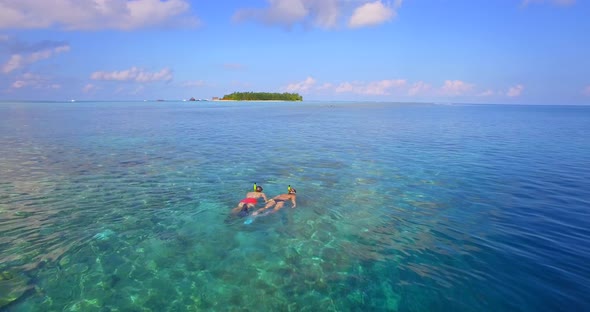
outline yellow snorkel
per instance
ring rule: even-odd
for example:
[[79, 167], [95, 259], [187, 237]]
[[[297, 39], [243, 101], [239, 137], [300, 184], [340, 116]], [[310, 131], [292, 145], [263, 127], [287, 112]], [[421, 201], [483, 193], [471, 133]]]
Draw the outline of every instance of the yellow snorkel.
[[257, 190], [257, 186], [256, 181], [253, 185], [253, 189], [255, 193]]
[[288, 193], [290, 193], [292, 189], [290, 185], [288, 185]]

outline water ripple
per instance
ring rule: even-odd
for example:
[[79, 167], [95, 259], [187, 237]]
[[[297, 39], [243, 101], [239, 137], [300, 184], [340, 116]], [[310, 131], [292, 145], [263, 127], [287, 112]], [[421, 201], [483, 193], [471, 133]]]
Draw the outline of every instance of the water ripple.
[[[38, 292], [18, 301], [13, 308], [38, 310], [93, 309], [94, 302], [109, 309], [215, 309], [216, 305], [254, 310], [311, 310], [498, 311], [581, 310], [589, 306], [590, 279], [589, 214], [590, 196], [587, 139], [580, 135], [589, 131], [590, 111], [571, 108], [544, 108], [411, 105], [373, 103], [252, 105], [222, 104], [151, 106], [144, 104], [101, 103], [88, 106], [0, 106], [0, 144], [5, 147], [0, 163], [0, 271], [9, 270], [33, 279]], [[255, 220], [250, 226], [227, 215], [255, 181], [263, 185], [268, 196], [284, 193], [287, 184], [298, 188], [298, 205]], [[264, 126], [245, 124], [242, 116], [260, 116]]]

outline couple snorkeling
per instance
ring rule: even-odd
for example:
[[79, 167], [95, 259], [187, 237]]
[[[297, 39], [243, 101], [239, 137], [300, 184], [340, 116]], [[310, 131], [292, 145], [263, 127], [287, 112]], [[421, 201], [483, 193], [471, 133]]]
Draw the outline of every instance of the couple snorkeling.
[[254, 182], [253, 191], [247, 193], [245, 198], [240, 201], [236, 207], [232, 209], [232, 214], [236, 214], [241, 217], [245, 217], [252, 211], [253, 211], [259, 199], [262, 198], [265, 202], [265, 206], [253, 212], [251, 216], [256, 216], [268, 209], [273, 208], [270, 212], [266, 212], [265, 214], [276, 212], [282, 208], [287, 201], [291, 201], [292, 205], [291, 209], [296, 207], [296, 189], [289, 185], [287, 194], [281, 194], [274, 197], [269, 200], [263, 192], [263, 188], [255, 184]]

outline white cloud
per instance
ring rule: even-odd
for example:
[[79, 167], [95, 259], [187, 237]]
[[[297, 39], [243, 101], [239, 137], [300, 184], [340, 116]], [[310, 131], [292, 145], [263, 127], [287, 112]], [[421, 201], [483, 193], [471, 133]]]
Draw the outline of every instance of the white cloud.
[[381, 24], [395, 18], [397, 14], [396, 11], [402, 4], [402, 0], [396, 0], [393, 7], [385, 5], [380, 0], [373, 2], [364, 4], [356, 8], [347, 25], [352, 28], [357, 28], [376, 25]]
[[511, 97], [517, 97], [521, 95], [524, 90], [524, 86], [520, 84], [515, 86], [508, 88], [510, 89], [506, 92], [506, 96]]
[[98, 87], [92, 84], [88, 84], [86, 85], [85, 85], [82, 91], [85, 93], [91, 93], [97, 90], [98, 88]]
[[239, 21], [253, 20], [266, 24], [284, 26], [289, 28], [298, 23], [310, 23], [323, 28], [330, 28], [336, 25], [340, 11], [340, 7], [337, 0], [267, 0], [269, 3], [269, 7], [264, 9], [240, 9], [234, 15], [234, 20]]
[[[357, 0], [353, 1], [337, 0], [267, 0], [268, 6], [264, 8], [251, 8], [241, 9], [236, 12], [233, 17], [234, 21], [253, 21], [273, 26], [282, 26], [290, 29], [299, 23], [305, 27], [312, 26], [328, 29], [337, 27], [340, 21], [345, 21], [340, 17], [344, 16], [348, 21], [348, 27], [355, 28], [376, 25], [392, 20], [397, 16], [397, 10], [401, 7], [403, 0], [396, 0], [384, 4], [382, 0]], [[355, 3], [361, 3], [351, 13], [350, 9]]]
[[315, 5], [311, 6], [312, 10], [312, 15], [315, 16], [313, 21], [316, 26], [323, 28], [330, 28], [335, 27], [341, 14], [341, 10], [338, 5], [336, 0], [326, 0], [324, 1], [314, 1]]
[[11, 89], [19, 89], [27, 87], [31, 87], [37, 89], [60, 89], [61, 85], [52, 82], [48, 79], [39, 75], [30, 73], [26, 73], [18, 77], [11, 85]]
[[157, 72], [151, 73], [149, 72], [139, 71], [135, 79], [136, 81], [141, 82], [167, 81], [171, 81], [173, 77], [172, 72], [169, 68], [165, 68]]
[[106, 71], [98, 71], [91, 74], [91, 79], [95, 80], [116, 81], [133, 81], [142, 83], [149, 82], [165, 81], [169, 81], [173, 79], [173, 75], [172, 71], [168, 68], [163, 69], [158, 72], [148, 72], [142, 69], [135, 67], [126, 70], [120, 71], [104, 72]]
[[333, 84], [329, 83], [323, 83], [323, 84], [317, 87], [316, 89], [321, 91], [324, 90], [329, 90], [333, 88]]
[[235, 16], [237, 19], [244, 18], [251, 18], [256, 19], [268, 24], [283, 24], [289, 26], [304, 19], [308, 16], [309, 12], [302, 0], [276, 0], [274, 1], [270, 0], [270, 8], [258, 10], [257, 9], [249, 10], [241, 10], [237, 12]]
[[[364, 96], [393, 96], [399, 98], [417, 98], [447, 99], [454, 97], [485, 97], [490, 98], [494, 97], [498, 98], [506, 96], [511, 97], [516, 97], [521, 96], [525, 88], [522, 84], [518, 84], [506, 90], [499, 91], [488, 88], [483, 89], [476, 88], [475, 84], [466, 82], [461, 80], [446, 80], [442, 86], [438, 87], [434, 87], [429, 83], [422, 81], [410, 82], [405, 79], [387, 79], [375, 81], [346, 81], [336, 84], [325, 82], [319, 82], [312, 77], [307, 77], [304, 81], [291, 83], [282, 89], [291, 92], [302, 92], [310, 94], [327, 94], [331, 93], [338, 94], [352, 94]], [[585, 95], [590, 96], [590, 84], [582, 91]]]
[[406, 80], [400, 79], [393, 79], [389, 80], [385, 80], [369, 82], [344, 82], [335, 87], [335, 92], [340, 93], [353, 93], [363, 95], [389, 95], [393, 89], [401, 89], [405, 88], [407, 83]]
[[583, 95], [590, 96], [590, 85], [589, 85], [585, 87], [582, 92]]
[[62, 47], [58, 47], [51, 50], [44, 50], [32, 53], [29, 57], [29, 61], [32, 63], [41, 60], [50, 58], [53, 54], [57, 54], [69, 51], [71, 47], [67, 46], [60, 46]]
[[424, 81], [419, 81], [415, 83], [408, 89], [407, 95], [411, 96], [424, 95], [428, 93], [431, 89], [431, 85], [423, 82]]
[[366, 82], [343, 82], [337, 85], [330, 83], [323, 83], [319, 85], [314, 77], [307, 77], [305, 80], [289, 84], [286, 87], [282, 88], [288, 92], [302, 92], [304, 93], [314, 91], [332, 91], [338, 93], [351, 93], [363, 95], [386, 95], [391, 94], [392, 91], [397, 90], [404, 90], [407, 86], [406, 80], [402, 79], [394, 79]]
[[355, 89], [353, 84], [349, 82], [344, 82], [335, 87], [335, 92], [340, 93], [344, 93], [353, 92], [354, 90]]
[[487, 97], [495, 95], [495, 92], [492, 90], [489, 89], [479, 93], [478, 96], [483, 97]]
[[400, 88], [406, 86], [406, 81], [401, 79], [395, 80], [383, 80], [370, 83], [366, 85], [364, 89], [361, 89], [363, 94], [374, 95], [382, 95], [389, 94], [389, 91], [394, 88]]
[[522, 2], [522, 6], [528, 6], [529, 4], [538, 3], [549, 3], [560, 6], [569, 6], [575, 4], [576, 0], [523, 0]]
[[308, 77], [303, 81], [295, 83], [292, 83], [288, 85], [284, 88], [288, 92], [306, 92], [310, 90], [315, 85], [316, 81], [313, 77]]
[[27, 84], [28, 83], [22, 80], [18, 80], [14, 82], [13, 83], [11, 86], [13, 89], [17, 89], [25, 87]]
[[2, 67], [2, 72], [5, 73], [9, 73], [23, 66], [24, 61], [22, 56], [18, 54], [13, 54], [10, 58]]
[[459, 96], [466, 95], [471, 91], [473, 90], [474, 85], [458, 80], [446, 80], [443, 86], [440, 90], [443, 95], [450, 96]]
[[13, 54], [9, 59], [2, 67], [2, 73], [9, 73], [13, 71], [41, 60], [47, 59], [53, 56], [70, 50], [70, 45], [62, 45], [54, 47], [42, 49], [42, 50], [32, 52], [25, 54]]
[[121, 29], [127, 30], [160, 25], [193, 26], [198, 24], [198, 20], [194, 17], [188, 16], [190, 9], [190, 2], [186, 0], [96, 0], [92, 1], [64, 0], [41, 1], [37, 0], [21, 0], [17, 1], [5, 0], [0, 0], [0, 29], [44, 28], [55, 27], [71, 30]]

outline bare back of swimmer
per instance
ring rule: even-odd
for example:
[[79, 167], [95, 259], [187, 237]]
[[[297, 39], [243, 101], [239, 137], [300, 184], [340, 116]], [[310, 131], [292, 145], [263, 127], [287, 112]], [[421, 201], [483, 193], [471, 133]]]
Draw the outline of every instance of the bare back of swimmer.
[[268, 202], [266, 195], [262, 192], [263, 188], [255, 185], [255, 191], [249, 192], [247, 193], [245, 198], [240, 201], [236, 207], [232, 209], [232, 214], [242, 213], [243, 211], [247, 215], [249, 211], [255, 208], [255, 206], [260, 198], [264, 199], [265, 203]]

